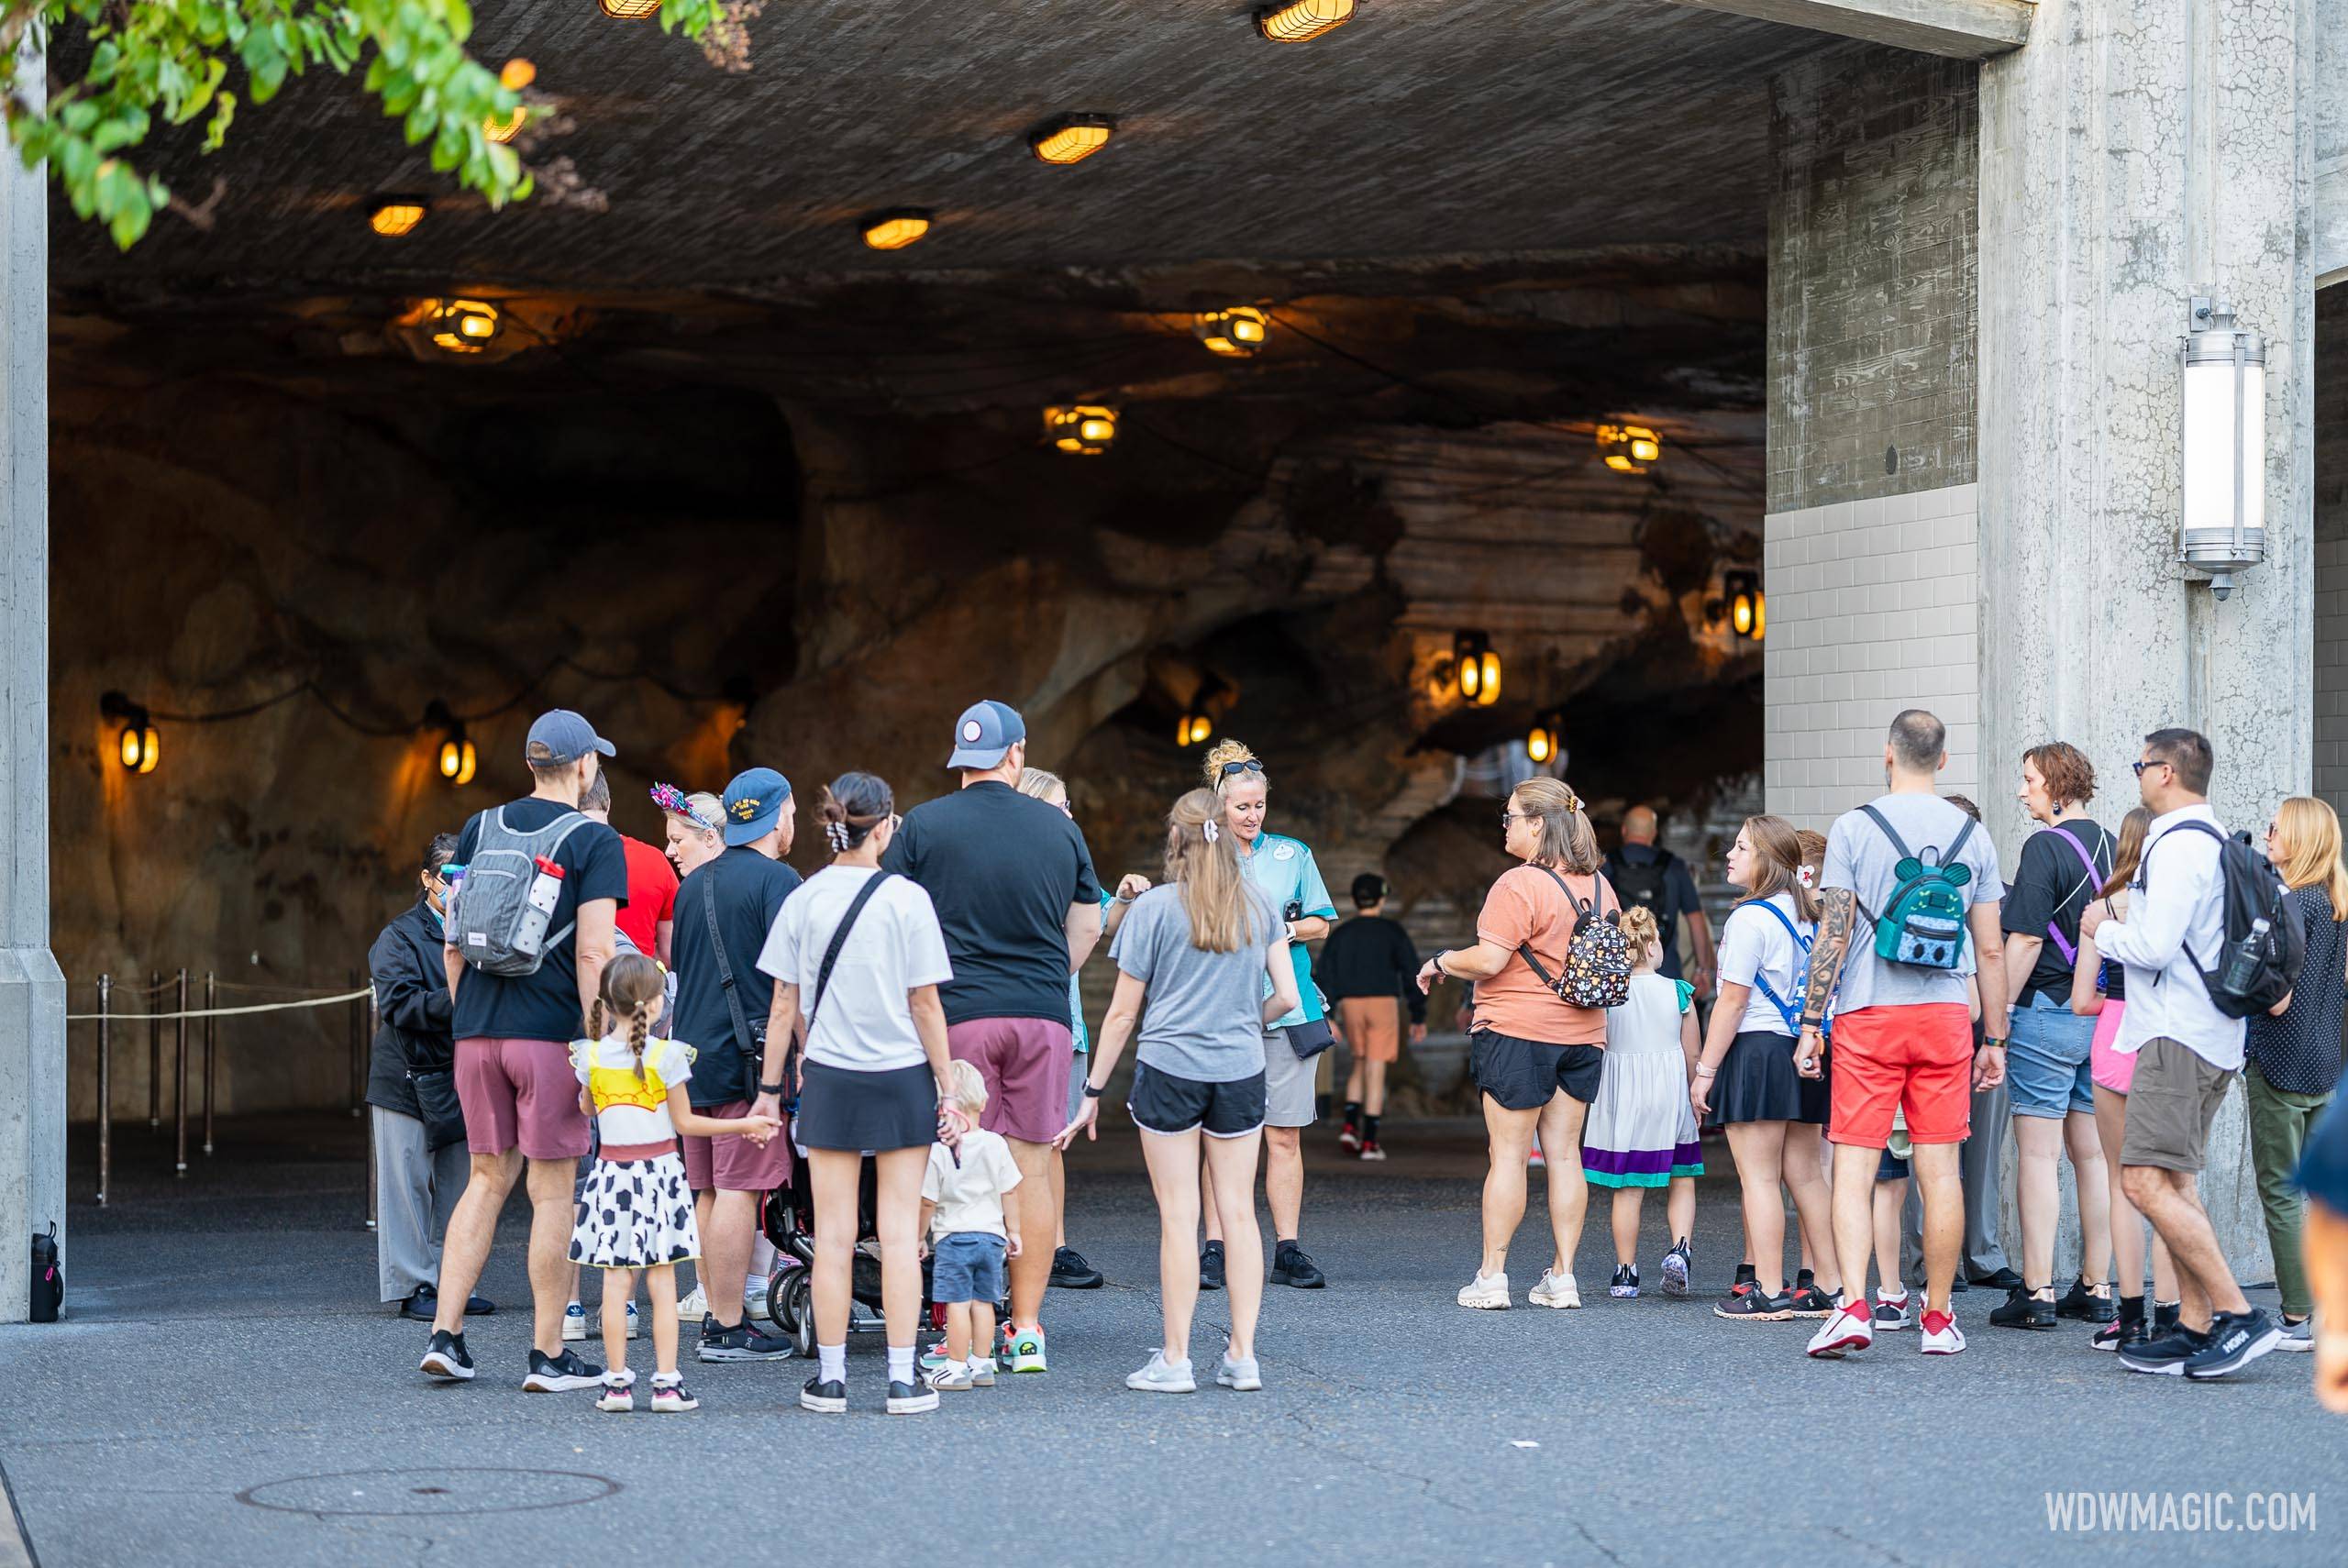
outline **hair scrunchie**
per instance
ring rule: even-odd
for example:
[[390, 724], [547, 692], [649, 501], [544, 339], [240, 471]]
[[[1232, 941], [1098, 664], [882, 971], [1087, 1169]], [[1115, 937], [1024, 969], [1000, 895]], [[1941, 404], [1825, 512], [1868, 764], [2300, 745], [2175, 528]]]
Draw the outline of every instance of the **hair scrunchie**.
[[1206, 843], [1213, 845], [1219, 840], [1221, 831], [1218, 823], [1212, 819], [1202, 824], [1203, 835]]
[[828, 842], [835, 854], [845, 854], [854, 845], [849, 829], [844, 823], [833, 822], [825, 824], [825, 832]]

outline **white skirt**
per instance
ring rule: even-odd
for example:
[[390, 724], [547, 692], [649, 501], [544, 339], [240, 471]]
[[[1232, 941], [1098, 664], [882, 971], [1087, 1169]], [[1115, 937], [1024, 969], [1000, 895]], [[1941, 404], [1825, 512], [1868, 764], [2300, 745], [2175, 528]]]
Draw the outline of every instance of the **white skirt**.
[[569, 1254], [571, 1262], [606, 1269], [632, 1269], [668, 1264], [698, 1258], [699, 1242], [692, 1195], [680, 1156], [670, 1152], [648, 1160], [622, 1161], [593, 1160], [576, 1205], [574, 1232]]

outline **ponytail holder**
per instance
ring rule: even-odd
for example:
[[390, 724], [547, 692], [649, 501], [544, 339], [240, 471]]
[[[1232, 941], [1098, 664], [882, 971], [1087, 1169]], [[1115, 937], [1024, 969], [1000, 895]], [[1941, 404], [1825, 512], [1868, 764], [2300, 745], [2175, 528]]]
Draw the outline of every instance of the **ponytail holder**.
[[1797, 871], [1798, 881], [1803, 889], [1809, 889], [1813, 887], [1814, 874], [1811, 866], [1806, 862], [1798, 867]]
[[1219, 841], [1220, 834], [1219, 824], [1212, 819], [1202, 824], [1205, 842], [1212, 845]]
[[846, 824], [836, 822], [825, 823], [825, 831], [827, 841], [835, 854], [847, 853], [851, 847], [850, 835]]

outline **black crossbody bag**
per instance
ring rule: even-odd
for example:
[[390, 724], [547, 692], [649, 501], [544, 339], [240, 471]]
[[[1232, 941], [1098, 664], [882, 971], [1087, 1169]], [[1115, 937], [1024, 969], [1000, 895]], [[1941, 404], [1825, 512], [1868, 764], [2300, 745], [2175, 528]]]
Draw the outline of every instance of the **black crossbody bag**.
[[[803, 1040], [811, 1043], [815, 1016], [836, 965], [848, 935], [864, 909], [882, 884], [895, 874], [878, 869], [855, 896], [835, 929], [823, 957], [804, 1016]], [[790, 1067], [795, 1061], [799, 1046], [796, 1041], [786, 1063], [786, 1099], [792, 1074]]]
[[759, 1093], [768, 1026], [768, 1019], [750, 1020], [742, 1003], [714, 910], [716, 885], [713, 878], [708, 883], [703, 900], [705, 922], [737, 1040], [742, 1043], [744, 1091], [740, 1098], [747, 1102], [755, 1102]]

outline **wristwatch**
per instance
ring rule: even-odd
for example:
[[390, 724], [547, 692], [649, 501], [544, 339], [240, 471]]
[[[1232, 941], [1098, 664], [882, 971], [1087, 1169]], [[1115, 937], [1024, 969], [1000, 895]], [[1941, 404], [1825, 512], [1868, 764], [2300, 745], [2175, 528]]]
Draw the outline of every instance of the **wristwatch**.
[[1800, 1020], [1800, 1027], [1806, 1032], [1823, 1032], [1823, 1019], [1816, 1017], [1805, 1016]]
[[1089, 1099], [1096, 1099], [1102, 1097], [1105, 1092], [1102, 1088], [1094, 1086], [1088, 1081], [1085, 1085], [1083, 1090], [1084, 1097]]
[[1439, 950], [1431, 961], [1433, 967], [1438, 975], [1447, 977], [1448, 973], [1444, 966], [1444, 960], [1451, 950]]
[[758, 1085], [759, 1095], [764, 1096], [772, 1096], [781, 1099], [785, 1086], [781, 1082], [768, 1083], [762, 1081]]
[[1985, 1035], [1981, 1043], [1981, 1048], [2005, 1050], [2008, 1046], [2008, 1039], [2004, 1037], [1989, 1037]]

